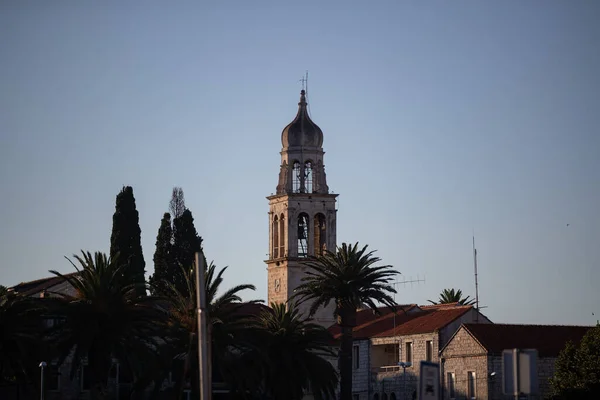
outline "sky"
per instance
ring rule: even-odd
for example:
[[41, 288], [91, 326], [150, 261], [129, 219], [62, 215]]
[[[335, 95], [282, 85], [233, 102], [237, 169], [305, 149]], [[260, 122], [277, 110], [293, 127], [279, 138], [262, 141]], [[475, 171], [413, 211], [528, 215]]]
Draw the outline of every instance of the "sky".
[[448, 287], [475, 296], [472, 243], [475, 234], [479, 272], [479, 296], [483, 311], [493, 322], [590, 325], [600, 318], [600, 25], [600, 2], [584, 1], [512, 1], [242, 2], [64, 2], [2, 1], [0, 7], [0, 283], [7, 286], [48, 276], [51, 269], [69, 273], [73, 269], [65, 258], [83, 250], [108, 252], [116, 195], [124, 185], [132, 185], [139, 214], [146, 268], [152, 274], [156, 234], [174, 186], [182, 186], [208, 259], [227, 267], [224, 286], [253, 283], [257, 291], [244, 294], [244, 299], [267, 299], [268, 196], [275, 191], [280, 166], [281, 130], [295, 117], [303, 73], [309, 71], [308, 96], [312, 118], [323, 130], [328, 187], [339, 195], [337, 241], [365, 244], [401, 273], [399, 280], [423, 280], [419, 283], [398, 285], [397, 302], [424, 304]]

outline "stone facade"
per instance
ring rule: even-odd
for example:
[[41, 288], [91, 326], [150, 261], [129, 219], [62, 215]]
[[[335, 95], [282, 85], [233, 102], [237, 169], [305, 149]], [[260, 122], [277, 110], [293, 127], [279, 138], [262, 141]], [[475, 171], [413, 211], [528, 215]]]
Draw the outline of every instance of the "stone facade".
[[[411, 399], [418, 386], [421, 361], [440, 362], [439, 352], [460, 326], [464, 322], [492, 323], [486, 317], [472, 309], [466, 312], [459, 317], [443, 326], [430, 332], [423, 333], [381, 337], [374, 337], [355, 341], [353, 346], [358, 349], [353, 351], [353, 361], [355, 362], [355, 351], [358, 351], [358, 366], [354, 365], [353, 374], [353, 390], [354, 400], [395, 400]], [[403, 368], [398, 365], [400, 361], [411, 362], [412, 366]], [[485, 370], [485, 356], [483, 362], [483, 370]], [[484, 390], [478, 386], [477, 390]]]
[[[336, 194], [331, 194], [327, 185], [324, 162], [323, 135], [321, 130], [308, 116], [305, 93], [302, 93], [296, 118], [283, 129], [280, 171], [276, 194], [268, 197], [269, 203], [269, 257], [266, 261], [268, 274], [268, 302], [284, 303], [291, 299], [305, 274], [306, 270], [304, 264], [308, 257], [318, 255], [327, 250], [336, 250]], [[334, 323], [333, 314], [333, 303], [327, 309], [321, 308], [314, 316], [315, 322], [327, 327]], [[310, 305], [306, 303], [300, 306], [300, 311], [306, 314]]]
[[[502, 358], [500, 354], [490, 354], [465, 328], [461, 328], [442, 351], [442, 362], [441, 367], [443, 374], [443, 399], [465, 399], [470, 398], [486, 400], [504, 400], [513, 399], [513, 396], [502, 394], [503, 369]], [[538, 357], [538, 372], [539, 396], [532, 396], [528, 398], [538, 400], [543, 399], [549, 394], [550, 386], [549, 380], [554, 375], [555, 357]], [[475, 372], [475, 397], [468, 397], [468, 371]], [[454, 374], [455, 380], [455, 397], [450, 396], [448, 374]]]
[[[467, 398], [469, 379], [469, 372], [474, 373], [475, 387], [475, 394], [474, 398], [481, 399], [488, 399], [488, 378], [489, 372], [487, 350], [480, 345], [466, 330], [460, 329], [444, 349], [442, 356], [442, 362], [440, 366], [440, 374], [442, 375], [443, 399], [463, 399]], [[452, 395], [450, 379], [454, 379], [454, 398]]]

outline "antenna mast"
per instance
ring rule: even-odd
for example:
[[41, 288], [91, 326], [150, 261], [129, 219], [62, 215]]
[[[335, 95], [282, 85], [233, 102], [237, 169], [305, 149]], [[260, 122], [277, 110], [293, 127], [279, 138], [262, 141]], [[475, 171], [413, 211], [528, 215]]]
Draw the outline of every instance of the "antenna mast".
[[[411, 288], [413, 283], [425, 283], [425, 277], [422, 279], [419, 278], [419, 275], [417, 275], [417, 279], [412, 279], [412, 277], [411, 277], [407, 280], [401, 281], [397, 281], [392, 283], [395, 289], [400, 285], [402, 284], [405, 286], [409, 283], [411, 284]], [[394, 313], [393, 318], [393, 332], [395, 338], [396, 336], [396, 313]], [[400, 355], [399, 351], [395, 351], [395, 353], [398, 358], [397, 362], [401, 361], [400, 360]], [[400, 340], [398, 337], [396, 340], [396, 344], [399, 350], [400, 344]], [[395, 292], [393, 296], [394, 302], [396, 302], [396, 294]]]
[[478, 284], [478, 279], [477, 258], [477, 251], [475, 245], [475, 239], [473, 234], [473, 247], [474, 267], [475, 289], [475, 306], [477, 313], [477, 317], [478, 319], [479, 307]]

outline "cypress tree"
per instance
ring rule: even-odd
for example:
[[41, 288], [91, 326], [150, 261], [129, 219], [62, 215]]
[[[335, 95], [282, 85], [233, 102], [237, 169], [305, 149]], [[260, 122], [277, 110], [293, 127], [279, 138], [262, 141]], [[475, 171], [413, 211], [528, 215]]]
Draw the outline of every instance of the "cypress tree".
[[141, 240], [141, 230], [139, 226], [139, 215], [136, 206], [132, 186], [123, 187], [123, 188], [116, 198], [115, 212], [113, 216], [113, 224], [111, 238], [110, 256], [113, 258], [118, 254], [118, 262], [126, 267], [124, 271], [126, 278], [140, 287], [139, 291], [141, 295], [145, 294], [144, 283], [145, 285], [145, 263], [142, 251]]
[[183, 191], [181, 187], [174, 187], [172, 191], [172, 197], [169, 206], [172, 218], [174, 219], [179, 218], [186, 209], [184, 195]]
[[174, 283], [181, 292], [185, 293], [185, 281], [180, 267], [186, 269], [193, 268], [195, 253], [201, 250], [202, 246], [202, 239], [198, 234], [194, 225], [194, 219], [190, 210], [186, 208], [180, 217], [175, 218], [173, 223], [174, 239], [174, 256], [179, 267]]
[[173, 257], [173, 243], [172, 245], [173, 236], [171, 224], [171, 216], [169, 213], [165, 213], [161, 221], [156, 241], [156, 248], [153, 259], [155, 272], [150, 278], [150, 282], [152, 286], [153, 294], [156, 289], [159, 292], [164, 292], [165, 285], [163, 281], [174, 282], [174, 277], [178, 272], [178, 268]]

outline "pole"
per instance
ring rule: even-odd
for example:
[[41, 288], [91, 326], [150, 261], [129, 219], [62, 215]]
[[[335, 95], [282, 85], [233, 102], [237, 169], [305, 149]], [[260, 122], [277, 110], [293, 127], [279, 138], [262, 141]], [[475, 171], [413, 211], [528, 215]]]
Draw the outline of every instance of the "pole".
[[514, 384], [514, 396], [515, 400], [519, 400], [520, 394], [519, 396], [520, 390], [520, 382], [519, 359], [519, 353], [520, 353], [519, 349], [514, 349], [513, 352], [513, 362]]
[[44, 384], [45, 386], [44, 377], [45, 368], [47, 365], [47, 363], [43, 361], [39, 364], [40, 369], [41, 367], [40, 386], [40, 399], [43, 400], [44, 400], [45, 389]]
[[403, 399], [406, 400], [406, 381], [406, 375], [405, 371], [406, 367], [407, 366], [403, 365]]
[[479, 312], [479, 306], [478, 285], [478, 280], [477, 259], [477, 251], [475, 247], [475, 239], [473, 234], [473, 248], [474, 266], [475, 288], [475, 307], [477, 312], [475, 318], [476, 318], [476, 322], [478, 322]]
[[211, 378], [209, 375], [209, 356], [207, 338], [207, 324], [206, 299], [205, 286], [204, 263], [204, 258], [202, 252], [195, 252], [196, 279], [196, 289], [198, 333], [198, 344], [200, 399], [203, 400], [211, 400]]

